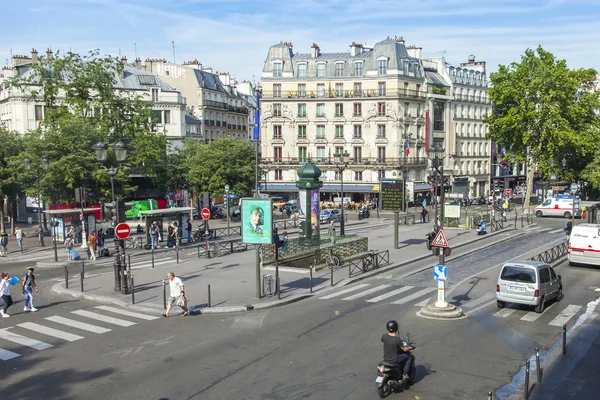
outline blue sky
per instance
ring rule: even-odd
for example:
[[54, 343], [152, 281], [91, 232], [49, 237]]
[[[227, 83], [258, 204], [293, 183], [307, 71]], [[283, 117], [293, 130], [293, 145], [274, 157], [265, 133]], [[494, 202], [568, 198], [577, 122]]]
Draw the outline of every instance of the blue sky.
[[23, 0], [11, 1], [5, 0], [0, 3], [0, 13], [4, 16], [0, 30], [0, 62], [4, 67], [11, 54], [29, 54], [33, 46], [41, 52], [50, 46], [53, 50], [83, 52], [94, 49], [113, 55], [125, 55], [132, 62], [136, 54], [142, 58], [164, 58], [173, 61], [172, 41], [175, 41], [175, 59], [178, 63], [195, 59], [215, 70], [229, 72], [240, 80], [245, 79], [258, 81], [269, 46], [284, 41], [292, 41], [295, 52], [308, 53], [313, 42], [320, 46], [322, 52], [345, 52], [352, 41], [371, 45], [390, 36], [403, 36], [406, 42], [423, 48], [423, 57], [445, 56], [448, 62], [457, 64], [466, 61], [469, 54], [475, 54], [478, 61], [487, 61], [489, 72], [497, 70], [497, 65], [518, 61], [525, 48], [535, 48], [539, 44], [560, 58], [566, 59], [571, 68], [592, 67], [600, 70], [600, 54], [597, 50], [600, 39], [600, 13], [597, 0], [296, 0]]

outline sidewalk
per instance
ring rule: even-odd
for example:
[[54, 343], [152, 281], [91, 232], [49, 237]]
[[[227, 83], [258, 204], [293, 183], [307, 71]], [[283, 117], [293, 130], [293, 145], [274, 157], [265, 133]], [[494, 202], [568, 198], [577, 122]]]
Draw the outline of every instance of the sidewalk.
[[[209, 259], [196, 257], [196, 251], [180, 251], [180, 265], [173, 258], [162, 262], [153, 269], [143, 260], [132, 262], [132, 272], [135, 284], [135, 306], [159, 311], [163, 309], [163, 280], [171, 270], [183, 280], [191, 310], [205, 313], [233, 312], [273, 307], [297, 301], [312, 296], [310, 268], [300, 268], [280, 267], [281, 299], [276, 296], [266, 296], [256, 299], [256, 271], [254, 250]], [[369, 237], [369, 248], [376, 250], [389, 250], [390, 265], [348, 278], [348, 267], [344, 266], [334, 271], [333, 280], [336, 288], [417, 261], [433, 257], [425, 245], [425, 234], [432, 229], [429, 223], [399, 227], [399, 249], [393, 249], [393, 223], [385, 226], [370, 224], [360, 226], [361, 235]], [[86, 274], [84, 282], [84, 292], [80, 292], [80, 281], [77, 269], [70, 272], [69, 289], [65, 289], [64, 281], [52, 287], [55, 292], [123, 306], [132, 306], [132, 296], [114, 292], [114, 275], [112, 267], [108, 267], [106, 272], [98, 274]], [[474, 231], [447, 229], [445, 233], [452, 248], [456, 249], [477, 241], [482, 242], [478, 248], [486, 247], [500, 240], [507, 239], [506, 235], [489, 234], [478, 237]], [[313, 292], [319, 292], [331, 286], [331, 271], [319, 270], [312, 275]], [[267, 266], [260, 269], [260, 275], [269, 274], [275, 279], [275, 266]], [[210, 284], [211, 307], [208, 306], [208, 288]], [[498, 234], [512, 231], [505, 229]]]

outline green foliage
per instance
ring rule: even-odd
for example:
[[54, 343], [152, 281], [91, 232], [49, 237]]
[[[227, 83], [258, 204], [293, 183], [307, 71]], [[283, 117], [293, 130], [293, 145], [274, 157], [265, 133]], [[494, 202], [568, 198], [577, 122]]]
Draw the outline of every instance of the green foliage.
[[226, 137], [206, 143], [193, 140], [186, 140], [179, 155], [181, 163], [179, 171], [184, 175], [189, 188], [198, 193], [203, 192], [209, 192], [216, 196], [224, 195], [224, 186], [229, 183], [230, 187], [229, 193], [243, 196], [249, 193], [253, 188], [255, 176], [255, 149], [250, 142], [236, 139], [232, 137]]
[[445, 95], [447, 94], [447, 89], [444, 87], [432, 86], [432, 93], [436, 94]]
[[0, 143], [3, 143], [0, 147], [0, 196], [7, 196], [13, 200], [18, 193], [20, 188], [10, 162], [11, 158], [14, 154], [18, 154], [21, 150], [22, 146], [22, 141], [17, 133], [8, 131], [6, 128], [0, 126]]

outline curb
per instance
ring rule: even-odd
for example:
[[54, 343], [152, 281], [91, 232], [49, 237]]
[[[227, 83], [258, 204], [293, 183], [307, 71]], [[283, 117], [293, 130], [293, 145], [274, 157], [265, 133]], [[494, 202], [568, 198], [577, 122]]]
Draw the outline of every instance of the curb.
[[77, 297], [106, 304], [112, 304], [117, 305], [123, 307], [127, 307], [130, 305], [123, 301], [108, 296], [94, 295], [87, 294], [68, 289], [62, 288], [60, 282], [52, 286], [52, 292], [59, 294], [66, 295], [73, 297]]

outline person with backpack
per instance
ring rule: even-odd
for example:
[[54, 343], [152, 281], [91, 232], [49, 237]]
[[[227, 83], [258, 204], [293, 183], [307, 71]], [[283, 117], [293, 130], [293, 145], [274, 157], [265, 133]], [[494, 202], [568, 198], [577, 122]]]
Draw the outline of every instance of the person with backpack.
[[11, 316], [7, 312], [9, 307], [13, 304], [13, 300], [11, 294], [10, 288], [11, 284], [9, 280], [9, 274], [6, 272], [2, 272], [0, 279], [0, 295], [3, 301], [3, 308], [4, 309], [0, 310], [0, 314], [3, 318], [7, 318]]
[[37, 311], [33, 304], [33, 290], [34, 288], [37, 294], [39, 291], [35, 281], [35, 277], [33, 273], [35, 268], [31, 267], [28, 270], [21, 283], [22, 285], [22, 292], [25, 298], [25, 302], [24, 311], [27, 312], [33, 312]]
[[159, 229], [158, 224], [154, 221], [153, 221], [150, 228], [151, 244], [151, 248], [153, 249], [157, 249], [158, 245], [159, 235]]
[[8, 249], [8, 235], [6, 232], [2, 232], [0, 235], [0, 256], [4, 257], [6, 256], [8, 252], [7, 247]]

